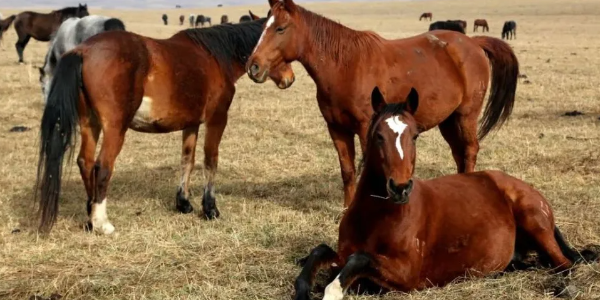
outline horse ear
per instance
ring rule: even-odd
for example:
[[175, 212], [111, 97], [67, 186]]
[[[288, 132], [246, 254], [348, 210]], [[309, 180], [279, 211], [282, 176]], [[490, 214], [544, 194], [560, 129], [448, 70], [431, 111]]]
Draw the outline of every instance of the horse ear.
[[410, 91], [406, 99], [405, 106], [405, 110], [413, 115], [416, 113], [418, 107], [419, 101], [419, 96], [417, 91], [413, 86]]
[[270, 7], [274, 7], [272, 6], [281, 0], [269, 0], [269, 3]]
[[296, 4], [292, 1], [294, 0], [283, 0], [283, 3], [285, 8], [288, 12], [292, 12], [296, 10]]
[[259, 17], [258, 16], [254, 14], [249, 10], [249, 14], [250, 16], [253, 20], [257, 20], [261, 18]]
[[40, 74], [40, 75], [44, 76], [42, 75], [45, 75], [45, 72], [43, 68], [42, 67], [38, 67]]
[[371, 102], [374, 113], [380, 113], [386, 105], [387, 104], [379, 88], [376, 86], [373, 90], [371, 96]]

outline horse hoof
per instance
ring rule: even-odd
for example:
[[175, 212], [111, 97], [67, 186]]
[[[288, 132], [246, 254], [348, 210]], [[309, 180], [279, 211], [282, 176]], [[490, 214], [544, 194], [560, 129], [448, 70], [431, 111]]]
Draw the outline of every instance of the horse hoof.
[[100, 228], [98, 231], [103, 234], [105, 235], [109, 235], [113, 233], [115, 231], [115, 227], [110, 223], [109, 222], [105, 222]]
[[213, 208], [206, 211], [204, 211], [204, 216], [207, 220], [211, 220], [216, 219], [220, 216], [220, 213], [218, 209], [217, 208]]

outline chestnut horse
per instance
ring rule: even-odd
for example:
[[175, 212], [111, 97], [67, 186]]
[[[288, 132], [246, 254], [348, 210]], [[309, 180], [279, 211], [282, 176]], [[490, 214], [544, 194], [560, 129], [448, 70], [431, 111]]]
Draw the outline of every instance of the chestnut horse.
[[15, 45], [19, 58], [19, 63], [23, 63], [23, 52], [31, 37], [39, 41], [46, 42], [51, 40], [51, 35], [59, 28], [63, 21], [71, 17], [76, 17], [81, 18], [89, 15], [87, 8], [87, 4], [80, 4], [76, 7], [68, 7], [45, 14], [28, 11], [22, 12], [17, 15], [14, 23], [14, 27], [18, 36], [18, 40]]
[[419, 21], [421, 21], [423, 19], [427, 20], [428, 18], [430, 22], [432, 19], [432, 13], [430, 12], [426, 12], [424, 13], [420, 16]]
[[[425, 131], [438, 125], [443, 136], [451, 148], [459, 173], [474, 171], [480, 140], [493, 129], [508, 119], [514, 103], [519, 65], [516, 57], [510, 46], [500, 39], [489, 37], [468, 37], [460, 33], [448, 31], [435, 31], [404, 39], [388, 40], [370, 31], [356, 31], [298, 6], [291, 0], [270, 0], [273, 15], [267, 22], [262, 36], [247, 64], [248, 75], [256, 82], [263, 82], [273, 73], [272, 66], [299, 60], [317, 85], [317, 101], [338, 154], [344, 188], [344, 204], [348, 207], [355, 189], [355, 154], [354, 135], [358, 134], [364, 154], [368, 124], [372, 113], [369, 97], [373, 86], [380, 86], [384, 94], [391, 99], [400, 99], [414, 86], [422, 92], [422, 108], [416, 117], [418, 123]], [[490, 97], [484, 112], [481, 125], [477, 134], [477, 119], [482, 108], [490, 77], [490, 62], [492, 66], [492, 82]]]
[[296, 300], [308, 300], [314, 278], [320, 269], [335, 266], [338, 276], [326, 287], [324, 300], [341, 300], [348, 287], [358, 280], [365, 279], [387, 290], [408, 291], [443, 285], [466, 275], [481, 276], [510, 269], [518, 269], [528, 266], [523, 260], [530, 251], [537, 251], [545, 264], [549, 264], [557, 271], [569, 270], [577, 261], [597, 259], [597, 254], [587, 251], [580, 254], [566, 243], [555, 223], [553, 213], [546, 199], [537, 190], [520, 180], [497, 170], [450, 175], [429, 180], [413, 179], [416, 156], [416, 139], [422, 130], [414, 116], [419, 107], [418, 93], [413, 88], [404, 103], [387, 104], [376, 87], [372, 96], [372, 105], [375, 112], [370, 123], [363, 170], [354, 200], [343, 216], [340, 224], [337, 253], [325, 243], [313, 249], [308, 257], [301, 260], [304, 266], [295, 282]]
[[474, 22], [474, 32], [477, 32], [478, 27], [482, 27], [482, 32], [489, 32], [489, 29], [487, 21], [484, 19], [476, 19]]
[[[40, 227], [41, 231], [50, 231], [56, 219], [60, 192], [62, 165], [66, 150], [73, 149], [77, 123], [80, 127], [81, 146], [77, 162], [88, 197], [88, 214], [93, 228], [107, 235], [115, 230], [106, 215], [107, 190], [117, 156], [122, 148], [128, 128], [141, 132], [157, 134], [183, 130], [181, 167], [182, 175], [176, 196], [176, 209], [183, 214], [194, 211], [189, 201], [190, 175], [194, 167], [198, 131], [201, 124], [205, 123], [204, 163], [207, 179], [202, 202], [204, 216], [208, 219], [219, 217], [214, 194], [214, 182], [218, 160], [218, 149], [228, 118], [227, 113], [235, 93], [235, 83], [245, 72], [244, 65], [259, 38], [266, 18], [247, 23], [183, 30], [168, 39], [155, 39], [123, 31], [110, 31], [92, 37], [61, 57], [55, 72], [41, 124], [40, 157], [37, 182], [42, 185], [39, 199]], [[294, 80], [290, 65], [282, 65], [276, 74], [288, 74], [289, 77], [273, 77], [281, 88], [287, 88]], [[98, 158], [94, 161], [99, 132], [103, 132], [103, 141]]]

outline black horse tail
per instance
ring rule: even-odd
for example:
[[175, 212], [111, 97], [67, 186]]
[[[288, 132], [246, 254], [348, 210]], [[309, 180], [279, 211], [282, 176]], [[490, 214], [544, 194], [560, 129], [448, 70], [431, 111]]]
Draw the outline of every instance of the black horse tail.
[[40, 148], [35, 195], [37, 199], [39, 190], [39, 199], [40, 231], [50, 231], [56, 221], [61, 185], [62, 166], [65, 154], [69, 148], [69, 157], [72, 157], [72, 149], [75, 143], [76, 128], [79, 118], [77, 106], [79, 101], [81, 81], [81, 72], [83, 60], [79, 53], [69, 52], [62, 57], [57, 66], [55, 75], [52, 81], [48, 97], [42, 118], [40, 132]]
[[484, 111], [479, 130], [478, 137], [481, 140], [492, 130], [496, 127], [500, 127], [509, 117], [512, 112], [516, 96], [517, 83], [519, 72], [519, 63], [515, 54], [510, 46], [500, 39], [490, 37], [478, 36], [473, 38], [485, 52], [487, 55], [492, 67], [492, 79], [490, 96]]
[[564, 256], [568, 258], [571, 262], [575, 263], [588, 262], [593, 262], [599, 259], [600, 255], [596, 252], [590, 249], [587, 249], [580, 252], [568, 245], [562, 234], [559, 229], [555, 225], [554, 233], [554, 237], [560, 248]]
[[104, 31], [115, 31], [119, 30], [124, 31], [126, 30], [125, 27], [124, 23], [120, 20], [116, 18], [111, 18], [107, 20], [106, 20], [104, 24]]

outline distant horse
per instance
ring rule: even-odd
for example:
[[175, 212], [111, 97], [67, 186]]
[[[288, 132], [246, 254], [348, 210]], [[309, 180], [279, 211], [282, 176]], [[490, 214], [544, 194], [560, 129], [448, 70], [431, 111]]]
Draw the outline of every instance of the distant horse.
[[71, 17], [77, 17], [81, 18], [89, 15], [87, 7], [87, 4], [82, 5], [80, 4], [76, 7], [68, 7], [45, 14], [28, 11], [22, 12], [17, 15], [14, 23], [14, 27], [18, 36], [18, 40], [15, 45], [19, 58], [19, 63], [23, 63], [23, 52], [31, 37], [39, 41], [46, 42], [51, 40], [51, 34], [57, 30], [63, 21]]
[[[155, 39], [124, 31], [110, 31], [92, 37], [62, 56], [55, 71], [41, 123], [40, 158], [38, 168], [40, 231], [50, 231], [57, 217], [61, 183], [62, 165], [67, 149], [73, 150], [77, 124], [80, 128], [81, 146], [77, 161], [88, 197], [87, 206], [92, 228], [107, 235], [115, 230], [106, 215], [107, 191], [117, 156], [122, 148], [128, 128], [141, 132], [152, 133], [183, 131], [181, 168], [182, 174], [176, 197], [175, 206], [179, 212], [188, 213], [194, 211], [189, 201], [190, 175], [194, 167], [198, 131], [201, 124], [205, 124], [204, 164], [208, 182], [204, 189], [202, 204], [204, 215], [208, 220], [219, 216], [215, 199], [214, 188], [218, 157], [218, 149], [228, 118], [227, 114], [235, 93], [235, 83], [245, 72], [244, 66], [259, 38], [266, 18], [257, 21], [233, 25], [221, 25], [208, 28], [183, 30], [167, 39]], [[281, 64], [271, 78], [281, 88], [287, 88], [295, 80], [290, 64]], [[103, 131], [103, 141], [98, 158], [94, 161], [99, 135]]]
[[387, 104], [376, 87], [371, 100], [374, 111], [369, 128], [363, 169], [353, 204], [346, 210], [339, 225], [338, 252], [324, 243], [310, 251], [310, 255], [301, 261], [305, 265], [295, 282], [295, 300], [308, 300], [312, 283], [319, 270], [334, 268], [335, 279], [326, 287], [324, 299], [341, 300], [347, 289], [360, 280], [366, 279], [388, 290], [407, 292], [432, 287], [441, 287], [457, 279], [470, 275], [481, 277], [506, 270], [523, 269], [528, 266], [524, 259], [530, 251], [538, 252], [543, 264], [551, 266], [557, 272], [568, 270], [576, 263], [597, 260], [598, 254], [590, 250], [578, 251], [569, 246], [556, 225], [553, 212], [547, 200], [535, 189], [526, 183], [501, 171], [488, 171], [449, 175], [429, 180], [414, 179], [417, 138], [422, 129], [414, 117], [419, 105], [418, 93], [412, 89], [405, 103]]
[[478, 27], [482, 26], [482, 31], [485, 32], [489, 32], [489, 29], [487, 21], [484, 19], [476, 19], [474, 22], [474, 32], [477, 32]]
[[464, 34], [465, 33], [464, 29], [460, 23], [449, 21], [437, 21], [435, 22], [430, 24], [429, 29], [429, 31], [436, 30], [450, 30], [462, 33]]
[[194, 14], [190, 14], [189, 19], [189, 23], [190, 27], [195, 27], [195, 16]]
[[244, 22], [248, 22], [253, 20], [257, 20], [259, 18], [256, 14], [255, 16], [249, 9], [249, 15], [243, 15], [239, 20], [240, 23]]
[[162, 18], [164, 25], [168, 25], [168, 16], [167, 14], [163, 14], [162, 17]]
[[11, 16], [5, 19], [2, 19], [0, 16], [0, 44], [2, 43], [3, 35], [4, 32], [6, 32], [15, 19], [16, 17], [15, 15], [11, 15]]
[[221, 22], [219, 23], [224, 24], [229, 24], [229, 20], [227, 15], [222, 15], [221, 20]]
[[[259, 83], [274, 75], [271, 66], [276, 66], [281, 62], [300, 61], [317, 86], [317, 102], [337, 151], [344, 185], [344, 206], [350, 205], [355, 189], [355, 135], [358, 135], [364, 154], [369, 119], [372, 113], [369, 103], [369, 96], [374, 85], [380, 86], [385, 95], [393, 99], [401, 99], [398, 95], [405, 95], [412, 86], [420, 90], [422, 96], [422, 108], [415, 118], [426, 131], [437, 126], [450, 146], [459, 173], [474, 171], [480, 141], [493, 129], [502, 125], [509, 118], [514, 103], [519, 65], [516, 57], [510, 46], [500, 39], [489, 37], [469, 37], [453, 31], [435, 31], [403, 39], [388, 40], [371, 31], [357, 31], [309, 11], [290, 0], [270, 0], [272, 14], [261, 39], [248, 61], [247, 70], [250, 78]], [[483, 106], [490, 76], [492, 80], [490, 97], [482, 117], [478, 133], [477, 120]]]
[[180, 27], [181, 26], [183, 25], [185, 20], [185, 16], [184, 15], [180, 15], [179, 19], [180, 23]]
[[430, 22], [432, 19], [432, 13], [430, 12], [426, 12], [422, 14], [421, 15], [419, 19], [420, 22], [423, 19], [427, 20], [428, 18]]
[[513, 35], [516, 40], [516, 32], [517, 26], [515, 21], [506, 21], [503, 26], [502, 33], [502, 39], [511, 39], [512, 41]]
[[204, 24], [207, 23], [211, 26], [212, 26], [211, 22], [211, 18], [203, 15], [197, 15], [195, 25], [197, 28], [199, 23], [202, 26], [200, 27], [204, 27]]
[[459, 23], [463, 28], [465, 32], [467, 28], [467, 22], [463, 20], [447, 20], [447, 22], [454, 22]]
[[45, 60], [44, 66], [39, 68], [40, 74], [40, 81], [44, 102], [45, 104], [50, 89], [51, 81], [55, 73], [55, 69], [61, 57], [65, 52], [69, 51], [87, 39], [101, 32], [116, 30], [125, 30], [125, 26], [121, 20], [113, 18], [95, 15], [91, 15], [81, 18], [73, 17], [64, 21], [59, 28], [53, 35]]

